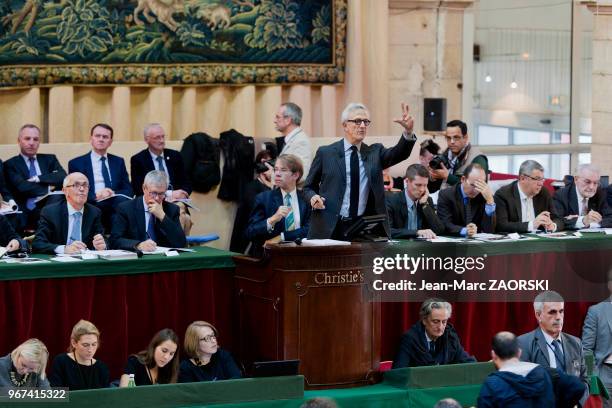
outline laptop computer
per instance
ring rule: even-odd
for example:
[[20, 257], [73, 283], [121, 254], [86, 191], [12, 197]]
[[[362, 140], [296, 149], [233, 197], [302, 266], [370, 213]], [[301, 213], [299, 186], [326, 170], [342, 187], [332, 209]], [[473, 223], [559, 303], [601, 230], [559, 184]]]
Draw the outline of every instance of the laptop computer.
[[259, 362], [254, 362], [253, 365], [252, 377], [269, 377], [284, 376], [297, 375], [299, 368], [299, 358], [294, 360], [267, 361]]

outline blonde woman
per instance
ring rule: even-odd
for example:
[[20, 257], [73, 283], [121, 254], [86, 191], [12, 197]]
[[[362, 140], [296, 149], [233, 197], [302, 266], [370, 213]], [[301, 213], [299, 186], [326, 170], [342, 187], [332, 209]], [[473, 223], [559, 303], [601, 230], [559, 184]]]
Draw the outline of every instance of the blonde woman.
[[107, 366], [101, 361], [93, 358], [99, 346], [100, 337], [100, 333], [96, 326], [90, 322], [85, 320], [80, 320], [72, 329], [68, 351], [55, 357], [49, 378], [50, 382], [53, 387], [67, 387], [71, 390], [80, 390], [101, 388], [105, 388], [109, 386], [109, 371]]
[[4, 357], [0, 358], [0, 387], [18, 388], [25, 387], [44, 388], [46, 389], [50, 387], [49, 383], [46, 377], [45, 372], [48, 359], [48, 351], [45, 345], [38, 339], [32, 338], [21, 344], [8, 355]]
[[179, 382], [215, 381], [228, 379], [241, 378], [241, 373], [233, 358], [229, 352], [220, 348], [217, 339], [218, 333], [216, 328], [210, 323], [203, 321], [196, 321], [188, 326], [185, 334], [184, 349], [188, 359], [183, 360], [180, 365], [179, 372]]

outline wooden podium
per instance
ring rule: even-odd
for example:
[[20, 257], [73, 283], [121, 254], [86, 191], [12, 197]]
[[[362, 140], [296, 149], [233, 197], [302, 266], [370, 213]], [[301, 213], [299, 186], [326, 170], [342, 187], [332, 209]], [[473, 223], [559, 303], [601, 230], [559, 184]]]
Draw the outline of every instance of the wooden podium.
[[353, 244], [349, 246], [323, 247], [286, 247], [274, 246], [268, 250], [269, 258], [260, 261], [240, 256], [234, 258], [236, 265], [236, 287], [239, 304], [240, 358], [245, 362], [294, 359], [300, 359], [300, 374], [304, 374], [306, 387], [310, 389], [360, 386], [371, 382], [380, 362], [381, 314], [380, 302], [370, 300], [374, 297], [366, 280], [366, 271], [372, 268], [371, 259], [386, 244]]

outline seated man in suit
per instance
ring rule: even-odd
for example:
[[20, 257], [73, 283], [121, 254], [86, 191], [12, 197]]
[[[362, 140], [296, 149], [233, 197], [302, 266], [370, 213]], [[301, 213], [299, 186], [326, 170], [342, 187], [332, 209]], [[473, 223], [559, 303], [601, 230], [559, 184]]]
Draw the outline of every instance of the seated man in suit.
[[37, 154], [40, 144], [40, 130], [36, 125], [26, 124], [19, 129], [18, 142], [20, 149], [20, 154], [9, 159], [5, 164], [5, 170], [8, 187], [23, 214], [21, 226], [30, 227], [35, 227], [39, 217], [41, 206], [56, 202], [63, 201], [63, 197], [56, 195], [51, 196], [37, 202], [36, 199], [61, 188], [66, 174], [55, 155], [51, 154]]
[[257, 194], [245, 236], [252, 244], [250, 254], [254, 256], [261, 256], [264, 241], [277, 242], [284, 240], [293, 241], [299, 238], [305, 238], [308, 232], [311, 210], [302, 192], [297, 190], [296, 186], [303, 173], [303, 167], [301, 161], [297, 156], [290, 154], [282, 154], [276, 160], [274, 168], [274, 185], [279, 188]]
[[19, 236], [14, 230], [11, 224], [8, 219], [4, 216], [0, 214], [0, 246], [4, 247], [8, 252], [18, 251], [21, 248], [27, 248], [26, 242], [19, 237]]
[[101, 223], [101, 211], [87, 202], [89, 183], [86, 176], [80, 173], [71, 173], [63, 180], [63, 191], [67, 201], [47, 205], [42, 209], [38, 226], [32, 248], [34, 253], [64, 254], [79, 253], [87, 249], [105, 250], [107, 246], [103, 236], [103, 229]]
[[455, 330], [448, 322], [453, 311], [450, 303], [440, 299], [431, 298], [422, 303], [420, 310], [420, 321], [416, 323], [406, 332], [402, 336], [399, 352], [393, 364], [393, 368], [411, 367], [437, 365], [476, 362], [476, 359], [465, 351]]
[[112, 217], [114, 210], [120, 203], [130, 199], [117, 194], [121, 194], [131, 198], [133, 194], [125, 164], [123, 158], [106, 153], [113, 141], [113, 130], [111, 126], [100, 122], [92, 127], [90, 133], [90, 142], [93, 149], [88, 153], [70, 160], [68, 166], [69, 173], [78, 172], [85, 174], [91, 187], [89, 191], [88, 202], [99, 208], [102, 212], [102, 221], [105, 231], [110, 232]]
[[520, 165], [519, 172], [519, 180], [502, 187], [496, 192], [494, 197], [497, 208], [497, 232], [516, 232], [520, 233], [535, 232], [539, 229], [552, 232], [563, 229], [564, 221], [557, 216], [553, 206], [551, 197], [547, 189], [543, 188], [544, 182], [544, 168], [537, 162], [533, 160], [527, 160]]
[[600, 172], [598, 168], [589, 164], [579, 166], [578, 174], [574, 177], [574, 181], [565, 187], [555, 192], [553, 202], [556, 212], [559, 217], [563, 217], [564, 224], [565, 229], [597, 228], [602, 227], [607, 228], [612, 227], [612, 208], [608, 206], [606, 198], [606, 192], [599, 187], [600, 177]]
[[114, 220], [110, 239], [112, 248], [128, 250], [154, 251], [159, 246], [175, 248], [181, 248], [186, 246], [186, 238], [179, 221], [179, 207], [165, 200], [168, 184], [168, 176], [164, 171], [153, 170], [146, 174], [142, 187], [143, 195], [123, 203], [118, 206]]
[[392, 238], [424, 238], [431, 239], [444, 232], [444, 226], [438, 217], [433, 207], [433, 202], [428, 193], [429, 172], [426, 167], [420, 164], [411, 164], [406, 171], [404, 181], [404, 191], [390, 194], [386, 196], [386, 203]]
[[455, 186], [440, 191], [438, 201], [438, 216], [444, 225], [446, 233], [466, 237], [471, 237], [479, 232], [491, 233], [495, 232], [496, 214], [496, 205], [494, 201], [493, 194], [487, 183], [485, 170], [478, 164], [474, 163], [467, 166], [461, 178], [461, 182]]
[[[402, 118], [394, 120], [403, 127], [404, 131], [397, 144], [391, 148], [385, 148], [380, 142], [369, 146], [364, 141], [371, 121], [368, 109], [363, 104], [351, 103], [342, 111], [341, 118], [345, 138], [330, 145], [321, 147], [317, 151], [303, 190], [313, 210], [311, 227], [309, 231], [309, 238], [319, 238], [347, 239], [346, 232], [354, 223], [364, 216], [386, 214], [386, 207], [384, 195], [383, 169], [390, 167], [408, 158], [416, 141], [416, 136], [413, 132], [414, 120], [410, 115], [408, 106], [402, 103]], [[386, 220], [382, 233], [390, 237], [390, 228]]]
[[0, 197], [2, 201], [8, 204], [11, 208], [18, 205], [17, 204], [7, 186], [6, 181], [4, 170], [4, 166], [2, 160], [0, 160]]
[[533, 303], [535, 314], [539, 327], [532, 331], [518, 337], [519, 346], [521, 350], [520, 361], [526, 361], [557, 369], [564, 373], [578, 377], [587, 385], [587, 380], [583, 348], [580, 338], [562, 332], [564, 320], [564, 301], [559, 293], [552, 291], [544, 291], [537, 295]]

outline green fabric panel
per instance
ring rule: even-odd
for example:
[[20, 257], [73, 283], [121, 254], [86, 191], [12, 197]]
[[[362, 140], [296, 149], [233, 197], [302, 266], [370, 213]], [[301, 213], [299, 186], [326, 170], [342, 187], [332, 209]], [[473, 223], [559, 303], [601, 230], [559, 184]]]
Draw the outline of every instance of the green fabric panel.
[[287, 376], [285, 377], [263, 378], [252, 378], [214, 382], [206, 382], [149, 386], [141, 386], [133, 388], [107, 389], [70, 392], [70, 403], [62, 406], [71, 407], [105, 408], [109, 407], [118, 408], [141, 408], [155, 407], [159, 408], [208, 404], [236, 403], [249, 401], [282, 400], [301, 398], [304, 394], [304, 385], [303, 376]]
[[481, 363], [453, 364], [449, 365], [418, 367], [394, 369], [384, 373], [384, 383], [397, 387], [415, 389], [460, 386], [474, 384], [481, 385], [489, 374], [495, 371], [494, 365], [490, 362], [485, 362]]
[[[196, 247], [194, 253], [186, 252], [174, 257], [167, 257], [163, 255], [146, 255], [137, 260], [87, 260], [79, 262], [69, 263], [55, 262], [40, 264], [7, 264], [0, 261], [0, 280], [10, 280], [77, 277], [90, 276], [127, 275], [132, 274], [153, 273], [167, 271], [181, 271], [207, 269], [233, 268], [235, 265], [232, 258], [235, 253], [207, 247]], [[34, 255], [35, 258], [48, 259], [52, 257], [48, 255]]]
[[453, 398], [465, 407], [469, 407], [476, 406], [478, 396], [481, 388], [481, 384], [476, 385], [468, 385], [452, 387], [447, 387], [423, 389], [410, 389], [408, 392], [408, 405], [412, 408], [431, 408], [440, 400], [444, 398]]
[[[399, 240], [399, 242], [390, 243], [383, 251], [387, 253], [394, 254], [409, 253], [413, 256], [423, 255], [428, 256], [448, 256], [452, 257], [463, 256], [481, 256], [485, 254], [489, 256], [516, 254], [531, 254], [545, 252], [553, 252], [558, 253], [582, 251], [589, 251], [608, 250], [612, 249], [612, 239], [602, 233], [584, 233], [583, 237], [574, 239], [562, 239], [546, 238], [538, 235], [535, 240], [523, 240], [511, 242], [483, 242], [472, 240], [468, 243], [434, 243], [417, 241]], [[534, 233], [528, 236], [535, 237]]]

